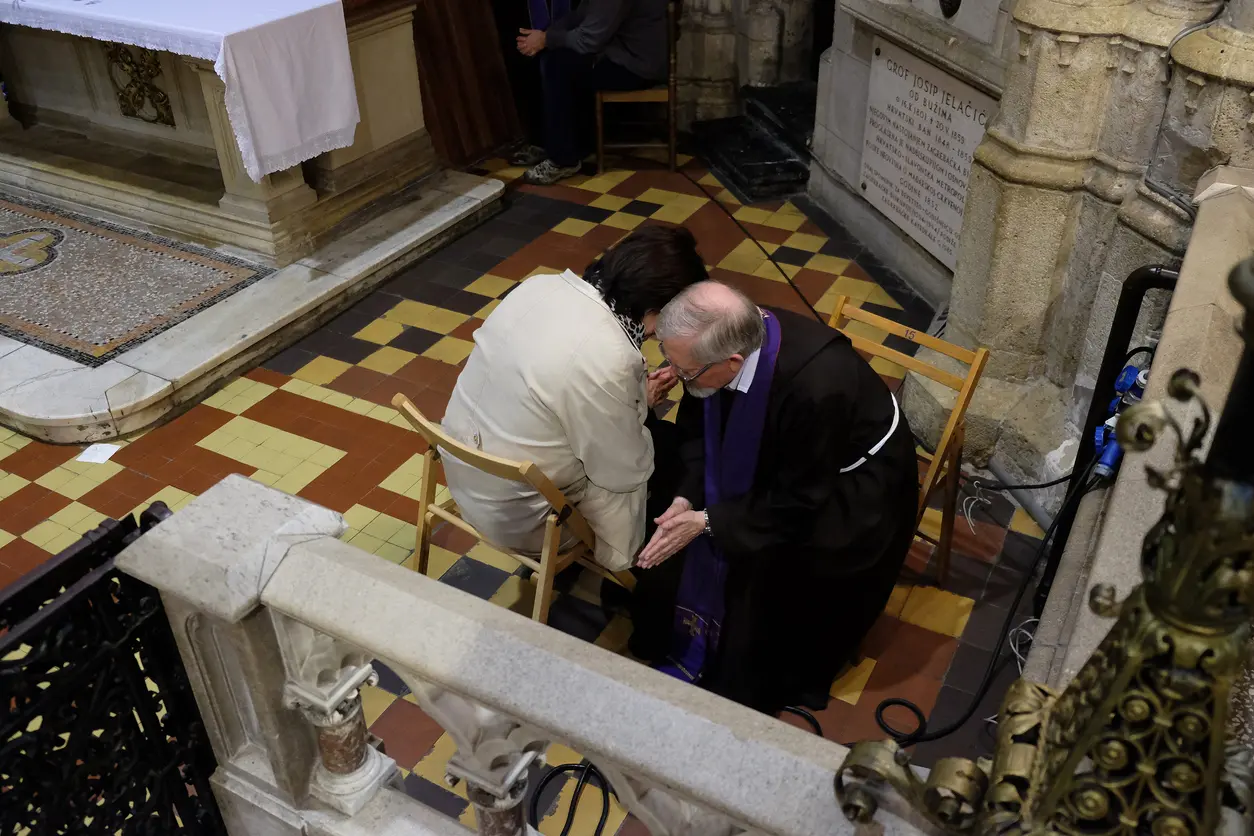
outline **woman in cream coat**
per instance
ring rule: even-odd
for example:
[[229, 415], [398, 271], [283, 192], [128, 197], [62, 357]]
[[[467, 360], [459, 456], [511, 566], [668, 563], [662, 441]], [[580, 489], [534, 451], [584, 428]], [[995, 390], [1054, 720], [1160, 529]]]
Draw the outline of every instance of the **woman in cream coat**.
[[[474, 334], [475, 345], [448, 404], [442, 425], [454, 437], [487, 453], [536, 464], [581, 510], [597, 535], [595, 561], [614, 572], [628, 569], [643, 542], [649, 477], [654, 467], [654, 447], [646, 419], [650, 409], [676, 381], [669, 369], [649, 374], [641, 350], [642, 341], [651, 336], [658, 311], [685, 287], [708, 277], [690, 231], [649, 225], [627, 236], [579, 277], [572, 272], [531, 277], [513, 289]], [[443, 460], [448, 486], [465, 519], [495, 542], [520, 552], [539, 552], [548, 504], [527, 485], [500, 480], [446, 456]]]

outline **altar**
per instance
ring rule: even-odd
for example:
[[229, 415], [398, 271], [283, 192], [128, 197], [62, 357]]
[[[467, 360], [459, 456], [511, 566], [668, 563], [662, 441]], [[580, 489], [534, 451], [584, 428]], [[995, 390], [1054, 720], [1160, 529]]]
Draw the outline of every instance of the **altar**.
[[19, 0], [0, 4], [0, 70], [10, 107], [0, 107], [0, 189], [100, 212], [156, 230], [256, 253], [280, 268], [315, 250], [351, 214], [433, 171], [436, 163], [424, 125], [412, 31], [413, 3], [368, 3], [346, 15], [339, 0], [218, 1], [211, 3], [163, 3], [152, 0]]
[[206, 4], [157, 0], [0, 0], [0, 193], [0, 423], [35, 438], [64, 444], [97, 441], [139, 431], [206, 396], [227, 379], [304, 336], [369, 291], [496, 211], [504, 189], [500, 181], [440, 169], [424, 120], [411, 0], [215, 0]]

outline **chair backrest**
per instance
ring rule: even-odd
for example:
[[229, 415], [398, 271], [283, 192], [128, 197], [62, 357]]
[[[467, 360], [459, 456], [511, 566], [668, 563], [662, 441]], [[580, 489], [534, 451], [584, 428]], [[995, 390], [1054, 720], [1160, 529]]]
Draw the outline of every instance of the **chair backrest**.
[[[847, 303], [847, 296], [839, 296], [829, 320], [829, 326], [842, 330], [856, 349], [872, 356], [877, 356], [918, 373], [957, 391], [957, 397], [921, 485], [919, 515], [926, 508], [929, 495], [934, 488], [955, 439], [963, 437], [961, 430], [967, 409], [988, 358], [988, 349], [981, 347], [972, 351], [911, 328]], [[862, 323], [938, 352], [967, 365], [968, 373], [962, 377], [907, 354], [839, 327], [842, 318]]]
[[591, 549], [595, 544], [595, 535], [589, 524], [573, 503], [569, 502], [562, 491], [532, 462], [518, 462], [486, 453], [468, 446], [449, 435], [439, 424], [429, 420], [404, 394], [397, 394], [393, 399], [392, 404], [411, 424], [428, 445], [428, 454], [448, 455], [469, 466], [501, 479], [529, 484], [549, 503], [561, 523], [569, 527], [572, 532]]
[[672, 99], [675, 99], [677, 84], [677, 61], [679, 30], [679, 19], [681, 11], [679, 0], [668, 0], [667, 11], [668, 53], [668, 85]]

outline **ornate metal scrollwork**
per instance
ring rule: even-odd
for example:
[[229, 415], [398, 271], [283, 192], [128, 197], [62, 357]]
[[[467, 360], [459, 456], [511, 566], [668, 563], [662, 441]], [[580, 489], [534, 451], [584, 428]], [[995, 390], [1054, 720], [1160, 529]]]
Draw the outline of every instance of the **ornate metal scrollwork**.
[[837, 774], [836, 791], [848, 818], [866, 821], [876, 812], [875, 786], [887, 784], [936, 825], [949, 833], [1020, 834], [1066, 834], [1073, 836], [1206, 836], [1218, 828], [1224, 803], [1249, 813], [1252, 753], [1227, 743], [1230, 695], [1246, 658], [1254, 613], [1254, 413], [1254, 264], [1253, 260], [1234, 269], [1229, 287], [1246, 309], [1244, 354], [1205, 462], [1198, 453], [1211, 427], [1211, 414], [1199, 396], [1199, 377], [1187, 369], [1173, 373], [1166, 394], [1195, 416], [1184, 423], [1163, 403], [1146, 402], [1126, 411], [1118, 424], [1118, 439], [1128, 450], [1147, 451], [1167, 433], [1175, 436], [1176, 459], [1169, 471], [1150, 470], [1150, 483], [1168, 493], [1165, 513], [1144, 538], [1141, 563], [1143, 582], [1120, 603], [1111, 587], [1095, 587], [1089, 601], [1095, 613], [1117, 621], [1063, 693], [1021, 679], [1007, 691], [999, 719], [997, 748], [990, 766], [957, 759], [939, 762], [925, 783], [912, 772], [907, 756], [890, 741], [855, 745]]
[[153, 82], [162, 75], [159, 53], [153, 49], [133, 48], [119, 43], [104, 43], [104, 48], [108, 71], [122, 115], [153, 124], [159, 124], [176, 127], [172, 106], [168, 95]]

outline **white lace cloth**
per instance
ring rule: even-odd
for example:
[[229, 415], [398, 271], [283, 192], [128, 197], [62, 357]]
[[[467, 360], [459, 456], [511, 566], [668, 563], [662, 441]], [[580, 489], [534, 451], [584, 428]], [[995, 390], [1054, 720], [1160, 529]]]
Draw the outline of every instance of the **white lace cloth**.
[[351, 145], [359, 115], [341, 0], [135, 0], [0, 0], [0, 23], [9, 23], [153, 49], [214, 61], [215, 70], [225, 83], [227, 111], [247, 173], [255, 182], [267, 174], [286, 169], [327, 151]]

